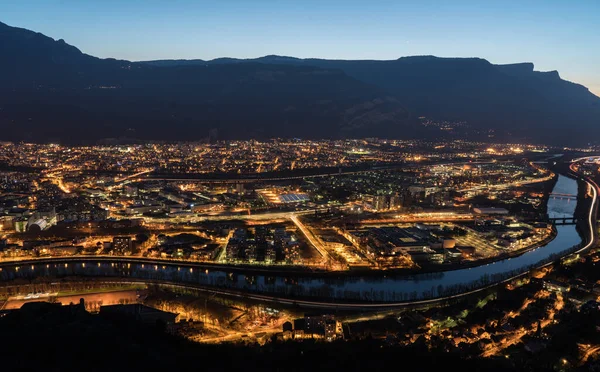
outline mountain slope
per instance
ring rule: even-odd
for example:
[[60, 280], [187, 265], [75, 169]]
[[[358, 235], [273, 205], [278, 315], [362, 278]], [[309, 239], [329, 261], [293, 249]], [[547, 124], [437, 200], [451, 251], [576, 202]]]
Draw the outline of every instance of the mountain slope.
[[562, 80], [557, 72], [536, 72], [531, 64], [495, 65], [479, 58], [439, 58], [430, 56], [406, 57], [389, 61], [348, 61], [269, 56], [248, 60], [222, 58], [210, 61], [192, 60], [133, 62], [89, 56], [61, 40], [57, 41], [41, 34], [0, 24], [0, 139], [9, 140], [89, 142], [108, 137], [124, 137], [146, 140], [196, 140], [205, 138], [212, 129], [217, 129], [221, 139], [270, 138], [274, 137], [335, 138], [373, 136], [393, 138], [438, 138], [446, 133], [418, 125], [417, 117], [426, 116], [434, 119], [467, 121], [472, 129], [467, 135], [480, 140], [479, 132], [494, 140], [526, 140], [564, 145], [581, 144], [595, 139], [600, 132], [600, 100], [583, 86]]
[[[476, 58], [441, 58], [429, 56], [405, 57], [391, 61], [302, 59], [278, 56], [266, 56], [251, 60], [220, 59], [211, 61], [191, 60], [158, 61], [146, 62], [153, 65], [168, 66], [187, 64], [207, 65], [258, 62], [340, 69], [350, 76], [367, 83], [376, 85], [395, 95], [415, 116], [425, 116], [443, 119], [466, 120], [475, 128], [504, 132], [506, 137], [523, 136], [536, 140], [559, 144], [583, 143], [600, 132], [600, 98], [592, 94], [583, 86], [562, 80], [556, 71], [548, 72], [535, 72], [533, 64], [494, 65], [485, 60]], [[576, 132], [570, 131], [568, 137], [562, 133], [563, 127], [578, 128]]]
[[7, 47], [0, 50], [0, 126], [2, 139], [46, 141], [91, 141], [108, 137], [171, 140], [195, 140], [205, 138], [211, 129], [217, 129], [221, 138], [322, 137], [351, 137], [371, 135], [391, 135], [390, 130], [410, 124], [408, 113], [398, 100], [380, 88], [357, 80], [336, 69], [326, 69], [310, 66], [276, 65], [257, 63], [233, 64], [215, 64], [208, 66], [179, 66], [164, 68], [110, 59], [105, 60], [86, 55], [61, 40], [56, 41], [43, 35], [26, 30], [0, 25], [0, 44]]

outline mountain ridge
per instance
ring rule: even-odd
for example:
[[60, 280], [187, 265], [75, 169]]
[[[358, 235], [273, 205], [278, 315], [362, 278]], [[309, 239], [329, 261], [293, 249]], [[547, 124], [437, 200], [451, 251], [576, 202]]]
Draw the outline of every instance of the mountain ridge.
[[300, 136], [310, 138], [337, 138], [368, 135], [375, 128], [380, 134], [393, 127], [410, 124], [409, 115], [400, 103], [382, 89], [349, 77], [340, 70], [308, 66], [272, 65], [249, 63], [236, 65], [216, 64], [209, 66], [177, 66], [165, 69], [127, 61], [92, 57], [65, 43], [31, 31], [8, 27], [0, 27], [0, 43], [6, 47], [0, 51], [0, 103], [0, 126], [4, 140], [91, 142], [108, 137], [170, 140], [202, 140], [215, 129], [223, 139], [265, 138], [281, 136]]
[[550, 70], [546, 71], [536, 70], [534, 62], [520, 62], [504, 64], [494, 64], [483, 58], [475, 57], [441, 57], [433, 55], [423, 55], [403, 56], [396, 59], [387, 60], [371, 59], [338, 59], [304, 58], [272, 54], [253, 58], [220, 57], [208, 60], [198, 59], [166, 59], [139, 61], [132, 62], [162, 67], [180, 65], [208, 64], [223, 63], [246, 63], [250, 62], [273, 63], [289, 63], [293, 62], [298, 63], [309, 64], [313, 61], [344, 62], [388, 62], [408, 60], [453, 60], [466, 61], [471, 60], [484, 62], [501, 69], [504, 72], [521, 75], [525, 73], [533, 73], [546, 75], [557, 78], [569, 83], [583, 87], [593, 95], [599, 97], [582, 84], [567, 80], [562, 79], [557, 70]]
[[[56, 40], [36, 32], [0, 24], [0, 42], [4, 47], [0, 52], [0, 129], [4, 129], [1, 139], [43, 141], [93, 141], [108, 137], [136, 137], [141, 139], [194, 140], [205, 138], [208, 132], [217, 129], [223, 139], [267, 138], [273, 137], [338, 138], [373, 136], [393, 138], [448, 138], [447, 133], [433, 131], [420, 125], [417, 117], [468, 122], [473, 130], [465, 134], [471, 138], [501, 140], [505, 138], [551, 143], [581, 143], [599, 133], [600, 99], [583, 86], [563, 80], [556, 71], [539, 72], [531, 62], [502, 65], [495, 65], [482, 58], [443, 58], [432, 56], [412, 56], [389, 60], [343, 60], [309, 59], [272, 55], [251, 59], [220, 58], [211, 60], [167, 60], [136, 62], [90, 56], [60, 39]], [[571, 131], [568, 139], [560, 133], [566, 122], [581, 131]], [[20, 131], [8, 130], [19, 126]]]
[[[487, 129], [497, 133], [503, 130], [510, 132], [509, 138], [518, 133], [527, 138], [549, 143], [584, 143], [590, 138], [587, 134], [600, 134], [600, 99], [582, 85], [561, 79], [558, 71], [536, 71], [533, 63], [529, 62], [500, 65], [495, 65], [482, 58], [443, 58], [432, 56], [416, 56], [404, 57], [394, 60], [350, 60], [300, 59], [293, 57], [271, 55], [247, 60], [227, 59], [227, 63], [271, 63], [275, 61], [286, 64], [309, 65], [325, 68], [336, 68], [359, 80], [381, 87], [395, 96], [413, 115], [460, 121], [464, 120], [483, 130]], [[581, 133], [572, 133], [567, 137], [558, 134], [566, 123], [579, 128]], [[207, 65], [224, 63], [218, 60], [195, 62]], [[168, 65], [169, 61], [161, 61], [160, 66]]]

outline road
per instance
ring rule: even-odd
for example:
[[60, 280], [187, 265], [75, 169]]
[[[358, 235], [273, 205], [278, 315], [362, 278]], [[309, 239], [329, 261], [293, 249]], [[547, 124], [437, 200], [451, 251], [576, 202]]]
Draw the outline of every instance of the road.
[[[482, 357], [490, 357], [496, 355], [511, 346], [519, 343], [525, 335], [534, 333], [537, 328], [536, 326], [533, 332], [521, 327], [505, 338], [501, 341], [493, 344], [489, 349], [482, 353]], [[558, 294], [557, 298], [551, 311], [550, 311], [545, 319], [541, 319], [539, 325], [541, 329], [546, 327], [553, 322], [555, 316], [564, 306], [564, 300], [562, 295]], [[514, 312], [510, 312], [508, 318], [514, 318], [522, 313], [534, 300], [532, 299], [526, 299], [522, 307]]]
[[227, 247], [230, 239], [231, 239], [234, 233], [234, 230], [230, 230], [226, 238], [225, 237], [225, 242], [220, 248], [220, 249], [217, 259], [216, 257], [216, 262], [225, 262], [226, 256]]
[[[588, 189], [592, 191], [592, 200], [591, 205], [588, 216], [588, 221], [590, 232], [590, 242], [579, 250], [573, 254], [578, 254], [588, 249], [597, 242], [597, 230], [596, 230], [598, 210], [598, 195], [600, 192], [600, 187], [592, 179], [584, 178], [584, 181], [588, 184]], [[578, 175], [576, 171], [574, 171], [574, 164], [576, 163], [571, 163], [570, 168], [572, 172], [576, 175]]]
[[363, 220], [360, 221], [361, 224], [370, 224], [393, 223], [427, 223], [450, 222], [472, 221], [474, 218], [474, 214], [456, 214], [452, 215], [448, 213], [444, 212], [445, 213], [431, 213], [431, 216], [420, 216], [408, 214], [404, 215], [399, 215], [394, 218], [373, 219]]
[[[296, 211], [272, 212], [249, 214], [245, 213], [235, 214], [224, 214], [220, 213], [212, 215], [197, 215], [173, 217], [167, 220], [164, 218], [155, 218], [143, 216], [145, 223], [157, 223], [161, 224], [168, 223], [181, 223], [188, 222], [193, 223], [209, 221], [247, 220], [252, 221], [288, 220], [293, 215], [295, 216], [313, 214], [317, 212], [323, 212], [327, 211], [327, 208], [317, 208], [313, 209]], [[136, 216], [126, 216], [121, 218], [127, 219]], [[343, 207], [339, 209], [345, 209]]]
[[308, 240], [313, 247], [319, 252], [324, 260], [329, 260], [330, 256], [327, 250], [319, 240], [298, 218], [295, 214], [290, 214], [289, 217], [291, 221], [295, 224], [302, 233]]
[[129, 180], [137, 178], [145, 174], [148, 174], [154, 171], [154, 170], [150, 169], [152, 170], [147, 170], [143, 171], [130, 175], [124, 177], [119, 179], [115, 179], [115, 181], [114, 181], [116, 184]]
[[581, 354], [581, 356], [578, 362], [579, 367], [580, 366], [584, 365], [591, 356], [599, 352], [600, 350], [600, 345], [579, 345]]
[[[552, 172], [549, 172], [549, 174], [543, 177], [517, 181], [505, 183], [504, 184], [479, 186], [465, 189], [457, 190], [459, 192], [465, 192], [481, 190], [499, 190], [516, 187], [548, 181], [552, 179], [556, 175]], [[543, 171], [543, 169], [538, 166], [534, 165], [534, 163], [530, 162], [530, 166], [539, 170]]]

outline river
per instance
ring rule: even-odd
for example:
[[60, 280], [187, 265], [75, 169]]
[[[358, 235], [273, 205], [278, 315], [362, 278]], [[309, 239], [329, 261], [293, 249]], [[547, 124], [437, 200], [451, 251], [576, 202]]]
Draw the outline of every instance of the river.
[[[242, 290], [254, 293], [274, 296], [325, 299], [340, 301], [403, 302], [447, 296], [468, 291], [509, 277], [543, 261], [565, 252], [573, 246], [581, 243], [581, 238], [573, 225], [557, 226], [557, 237], [546, 245], [513, 258], [503, 260], [476, 267], [435, 273], [396, 277], [390, 276], [380, 276], [325, 278], [297, 275], [247, 275], [217, 270], [206, 270], [181, 264], [169, 263], [153, 265], [148, 264], [119, 262], [119, 258], [115, 258], [113, 262], [94, 262], [92, 257], [85, 259], [86, 263], [45, 264], [39, 263], [18, 267], [5, 267], [0, 273], [0, 280], [10, 280], [20, 278], [32, 279], [39, 276], [60, 277], [68, 276], [119, 277], [165, 281], [206, 286], [224, 289]], [[576, 206], [576, 200], [554, 198], [548, 200], [548, 213], [550, 217], [572, 217]], [[552, 192], [577, 195], [577, 181], [564, 176], [560, 176]]]

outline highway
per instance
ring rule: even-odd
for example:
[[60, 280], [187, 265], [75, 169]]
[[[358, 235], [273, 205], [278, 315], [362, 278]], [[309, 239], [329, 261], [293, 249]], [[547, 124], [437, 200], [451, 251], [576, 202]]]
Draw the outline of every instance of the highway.
[[[167, 221], [163, 218], [142, 217], [146, 223], [160, 223], [171, 222], [175, 223], [188, 222], [192, 223], [210, 221], [248, 220], [253, 221], [285, 220], [290, 219], [290, 216], [297, 215], [302, 215], [313, 214], [316, 212], [325, 212], [329, 208], [317, 208], [311, 209], [289, 212], [291, 211], [279, 212], [272, 212], [249, 214], [245, 213], [235, 214], [218, 214], [197, 216], [197, 215], [173, 217]], [[136, 216], [128, 216], [124, 217], [120, 217], [126, 219]], [[345, 209], [343, 207], [339, 209]]]
[[[573, 254], [578, 254], [588, 249], [598, 241], [597, 232], [596, 228], [597, 224], [598, 204], [598, 196], [600, 189], [596, 182], [590, 179], [585, 178], [584, 180], [588, 185], [588, 189], [592, 191], [592, 201], [590, 209], [588, 216], [588, 222], [590, 230], [591, 238], [589, 243], [579, 250]], [[569, 167], [576, 176], [577, 174], [574, 170], [574, 161]]]
[[447, 222], [452, 222], [471, 221], [476, 217], [472, 214], [460, 213], [449, 213], [445, 212], [443, 213], [431, 213], [427, 215], [421, 215], [411, 214], [399, 215], [393, 218], [372, 219], [362, 220], [359, 222], [366, 225], [369, 224], [398, 223], [424, 223]]
[[527, 185], [543, 182], [545, 182], [550, 180], [554, 177], [553, 173], [548, 176], [541, 178], [532, 179], [528, 180], [517, 181], [509, 183], [494, 185], [490, 185], [480, 186], [464, 189], [456, 190], [459, 192], [467, 192], [483, 190], [500, 190]]
[[147, 171], [143, 171], [130, 175], [124, 177], [119, 179], [115, 179], [114, 183], [115, 182], [117, 184], [125, 181], [134, 179], [139, 177], [145, 174], [148, 174], [154, 171], [155, 170], [145, 170]]
[[578, 366], [580, 366], [584, 365], [591, 356], [599, 352], [600, 350], [600, 345], [578, 344], [579, 348], [582, 355], [581, 356], [578, 362]]
[[[552, 171], [549, 174], [543, 177], [517, 181], [502, 184], [494, 185], [487, 185], [458, 190], [457, 191], [461, 192], [465, 192], [481, 190], [500, 190], [509, 188], [514, 187], [518, 187], [526, 185], [544, 182], [551, 180], [555, 175]], [[532, 162], [529, 162], [530, 166], [538, 170], [542, 171], [545, 170], [536, 165]]]

